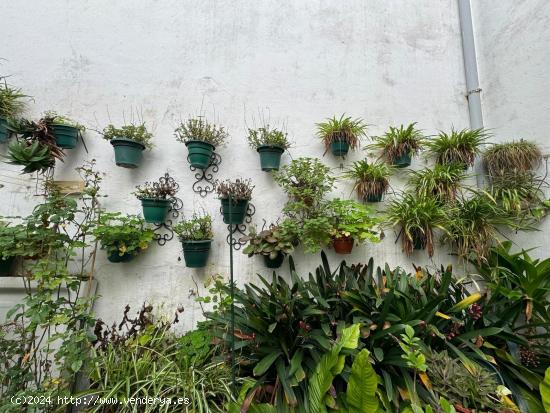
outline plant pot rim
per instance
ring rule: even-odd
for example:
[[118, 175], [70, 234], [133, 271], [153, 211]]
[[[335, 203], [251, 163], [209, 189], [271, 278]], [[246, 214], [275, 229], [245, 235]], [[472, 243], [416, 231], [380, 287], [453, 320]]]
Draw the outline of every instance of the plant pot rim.
[[140, 201], [151, 201], [163, 203], [170, 203], [171, 201], [170, 199], [156, 198], [141, 198]]
[[282, 154], [285, 150], [285, 148], [281, 146], [277, 145], [261, 145], [256, 148], [257, 152], [260, 152], [261, 150], [270, 149], [274, 149], [281, 152]]
[[338, 237], [334, 236], [332, 239], [334, 240], [332, 241], [354, 241], [354, 237], [352, 236], [342, 236]]
[[195, 244], [206, 243], [210, 243], [214, 240], [212, 239], [206, 239], [204, 240], [181, 240], [181, 243], [184, 244]]
[[201, 140], [189, 140], [185, 142], [186, 147], [187, 146], [189, 146], [189, 144], [194, 144], [198, 143], [210, 146], [213, 149], [215, 149], [215, 146], [212, 144], [208, 142]]
[[227, 200], [228, 202], [231, 198], [232, 201], [240, 202], [238, 201], [247, 201], [247, 202], [251, 200], [252, 199], [241, 199], [225, 197], [223, 198], [218, 198], [222, 201]]
[[112, 146], [117, 146], [116, 143], [121, 143], [122, 145], [119, 146], [124, 146], [123, 144], [128, 143], [134, 145], [128, 145], [131, 146], [138, 146], [142, 148], [143, 151], [146, 147], [143, 144], [136, 141], [132, 139], [122, 137], [118, 137], [110, 140], [110, 142]]

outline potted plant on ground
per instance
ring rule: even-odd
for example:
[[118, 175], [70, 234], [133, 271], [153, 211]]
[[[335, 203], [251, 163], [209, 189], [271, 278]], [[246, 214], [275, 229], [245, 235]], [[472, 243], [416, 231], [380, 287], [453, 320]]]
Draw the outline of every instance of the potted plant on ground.
[[242, 224], [246, 215], [249, 203], [254, 186], [251, 184], [251, 180], [236, 179], [235, 181], [225, 180], [227, 181], [216, 182], [216, 190], [221, 201], [222, 206], [223, 222], [227, 224]]
[[11, 132], [9, 125], [10, 119], [15, 118], [22, 113], [26, 106], [25, 102], [22, 100], [27, 97], [27, 96], [22, 93], [20, 89], [14, 89], [8, 85], [5, 78], [0, 77], [0, 143], [6, 143]]
[[201, 215], [197, 214], [193, 214], [191, 218], [179, 222], [172, 228], [178, 236], [182, 244], [186, 266], [192, 268], [200, 268], [206, 265], [211, 247], [211, 243], [213, 238], [212, 223], [212, 219], [210, 215], [206, 214]]
[[248, 129], [248, 134], [247, 138], [250, 146], [260, 154], [260, 159], [261, 169], [268, 172], [274, 170], [278, 170], [280, 166], [281, 155], [289, 148], [290, 144], [287, 137], [287, 134], [280, 130], [267, 125], [257, 129]]
[[484, 152], [484, 159], [488, 172], [491, 177], [513, 173], [519, 173], [532, 171], [540, 165], [542, 158], [542, 154], [541, 150], [537, 144], [521, 139], [521, 140], [492, 145], [491, 147]]
[[351, 167], [345, 172], [344, 177], [354, 181], [354, 189], [357, 193], [360, 199], [365, 202], [380, 202], [389, 188], [389, 178], [395, 169], [385, 162], [378, 160], [371, 164], [365, 159], [353, 163]]
[[406, 193], [400, 198], [392, 201], [387, 212], [385, 219], [385, 223], [389, 226], [399, 226], [403, 250], [409, 257], [414, 250], [427, 249], [429, 257], [433, 257], [435, 243], [434, 234], [434, 230], [439, 229], [445, 232], [448, 221], [446, 212], [435, 198], [427, 196], [419, 196], [415, 194]]
[[45, 112], [44, 118], [51, 129], [52, 133], [56, 140], [58, 147], [64, 149], [73, 149], [77, 146], [78, 138], [81, 137], [85, 130], [84, 126], [64, 116], [59, 115], [52, 111]]
[[227, 140], [228, 135], [224, 128], [208, 122], [207, 120], [200, 116], [195, 118], [191, 118], [186, 121], [181, 123], [175, 130], [175, 136], [178, 141], [185, 143], [188, 149], [188, 160], [192, 167], [200, 169], [207, 169], [210, 165], [215, 148], [223, 144]]
[[466, 176], [466, 172], [463, 167], [463, 164], [457, 163], [449, 164], [436, 164], [431, 168], [427, 168], [417, 171], [412, 171], [408, 184], [417, 195], [422, 196], [432, 196], [441, 204], [447, 202], [451, 202], [455, 200], [458, 191], [461, 186], [461, 182]]
[[239, 240], [243, 242], [249, 242], [242, 252], [250, 257], [257, 255], [263, 256], [264, 262], [267, 268], [279, 268], [282, 264], [286, 255], [290, 254], [294, 248], [292, 241], [292, 237], [286, 232], [284, 227], [281, 227], [275, 224], [271, 224], [268, 229], [262, 230], [259, 234], [253, 226], [248, 235]]
[[348, 153], [349, 149], [355, 150], [359, 145], [360, 139], [366, 135], [366, 130], [367, 126], [362, 119], [358, 118], [354, 119], [343, 114], [339, 119], [335, 117], [326, 119], [326, 121], [317, 124], [317, 136], [322, 140], [325, 147], [325, 154], [330, 149], [335, 156], [344, 156]]
[[353, 200], [348, 200], [334, 199], [329, 202], [327, 206], [327, 212], [332, 228], [330, 232], [332, 239], [332, 245], [336, 253], [341, 254], [347, 254], [351, 253], [355, 242], [362, 243], [366, 241], [376, 243], [380, 241], [380, 232], [378, 229], [378, 220], [372, 217], [371, 211], [364, 205]]
[[116, 165], [125, 168], [137, 168], [141, 162], [144, 149], [151, 149], [152, 145], [151, 141], [154, 136], [147, 130], [145, 122], [142, 123], [125, 125], [118, 128], [111, 124], [104, 128], [102, 134], [104, 139], [109, 141], [114, 148]]
[[441, 132], [435, 137], [426, 141], [425, 145], [431, 154], [435, 156], [437, 164], [452, 164], [454, 163], [462, 165], [465, 169], [474, 165], [476, 155], [481, 153], [482, 146], [490, 135], [482, 128], [478, 129], [465, 129], [458, 131], [452, 129], [450, 133]]
[[145, 221], [140, 217], [133, 215], [123, 215], [119, 213], [104, 213], [100, 216], [99, 221], [93, 230], [93, 236], [101, 243], [101, 248], [106, 251], [108, 260], [113, 263], [128, 262], [132, 260], [150, 245], [154, 238], [154, 231], [146, 226]]
[[142, 205], [144, 218], [146, 222], [160, 224], [165, 222], [166, 216], [170, 209], [172, 204], [172, 198], [177, 192], [180, 186], [167, 173], [165, 176], [160, 178], [157, 182], [152, 183], [148, 182], [141, 186], [137, 186], [136, 190], [133, 194], [141, 201]]
[[391, 126], [387, 132], [381, 136], [373, 137], [374, 143], [367, 147], [381, 151], [381, 156], [385, 158], [388, 162], [399, 168], [409, 167], [411, 163], [412, 156], [418, 153], [424, 142], [424, 137], [420, 130], [416, 130], [416, 122], [410, 124], [405, 128], [402, 124], [399, 128]]

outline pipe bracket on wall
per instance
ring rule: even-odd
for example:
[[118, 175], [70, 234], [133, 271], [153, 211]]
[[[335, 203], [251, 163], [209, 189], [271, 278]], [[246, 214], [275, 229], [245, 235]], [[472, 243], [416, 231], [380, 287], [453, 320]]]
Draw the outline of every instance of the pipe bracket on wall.
[[154, 231], [154, 239], [158, 244], [159, 246], [163, 246], [174, 238], [173, 221], [179, 217], [181, 209], [183, 208], [183, 201], [179, 198], [174, 197], [170, 198], [171, 204], [168, 214], [170, 218], [166, 219], [164, 223], [159, 223], [155, 224]]
[[235, 224], [227, 226], [229, 233], [226, 238], [228, 244], [233, 246], [233, 250], [240, 250], [248, 242], [242, 241], [239, 239], [247, 235], [246, 233], [248, 225], [252, 222], [252, 216], [255, 214], [256, 210], [255, 206], [251, 203], [249, 203], [245, 218], [243, 224]]
[[202, 197], [206, 197], [210, 193], [214, 191], [214, 174], [217, 173], [222, 160], [220, 155], [215, 152], [213, 152], [209, 165], [206, 169], [200, 169], [193, 166], [189, 166], [191, 171], [195, 172], [195, 176], [196, 182], [193, 183], [192, 188], [194, 192], [199, 194]]

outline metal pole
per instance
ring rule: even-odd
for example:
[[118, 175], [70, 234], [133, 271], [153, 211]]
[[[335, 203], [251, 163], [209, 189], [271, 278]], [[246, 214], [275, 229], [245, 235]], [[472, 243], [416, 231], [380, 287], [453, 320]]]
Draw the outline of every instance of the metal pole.
[[229, 225], [230, 237], [230, 241], [229, 245], [230, 249], [230, 284], [231, 306], [231, 368], [232, 390], [233, 396], [237, 398], [236, 389], [236, 375], [235, 368], [236, 370], [235, 357], [235, 322], [234, 299], [234, 282], [233, 259], [233, 244], [232, 201], [231, 194], [229, 194], [229, 206], [228, 210], [230, 223]]

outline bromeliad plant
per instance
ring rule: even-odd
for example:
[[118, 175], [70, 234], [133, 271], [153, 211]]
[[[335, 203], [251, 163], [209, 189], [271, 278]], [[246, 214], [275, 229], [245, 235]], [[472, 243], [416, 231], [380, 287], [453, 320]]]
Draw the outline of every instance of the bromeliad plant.
[[344, 173], [344, 177], [354, 181], [354, 189], [357, 193], [360, 199], [365, 202], [380, 202], [383, 196], [388, 190], [390, 185], [389, 178], [395, 169], [385, 162], [378, 160], [371, 164], [365, 159], [353, 163], [351, 168]]
[[481, 153], [482, 147], [486, 142], [490, 135], [482, 128], [478, 129], [465, 129], [457, 131], [453, 128], [449, 134], [441, 131], [437, 136], [426, 141], [425, 145], [429, 151], [436, 159], [436, 163], [441, 165], [458, 164], [466, 168], [473, 166], [475, 157]]
[[330, 149], [335, 156], [344, 156], [348, 153], [349, 149], [356, 150], [359, 146], [361, 138], [366, 137], [366, 130], [367, 126], [362, 119], [358, 118], [354, 119], [343, 114], [340, 118], [329, 118], [324, 122], [316, 124], [317, 130], [317, 135], [322, 141], [325, 147], [325, 154]]
[[492, 146], [484, 152], [484, 158], [487, 169], [491, 178], [508, 174], [531, 172], [540, 165], [542, 158], [541, 150], [537, 144], [521, 139], [522, 140], [498, 144]]
[[374, 143], [368, 146], [367, 148], [380, 151], [382, 157], [395, 166], [399, 168], [410, 166], [412, 156], [418, 153], [424, 144], [425, 139], [421, 131], [416, 128], [416, 122], [409, 124], [406, 128], [402, 125], [399, 127], [390, 126], [388, 131], [384, 135], [373, 137]]
[[406, 193], [399, 198], [391, 202], [385, 218], [385, 221], [388, 226], [399, 226], [403, 250], [407, 256], [411, 255], [414, 249], [427, 249], [428, 254], [431, 258], [434, 254], [435, 242], [435, 230], [440, 230], [447, 233], [447, 213], [436, 199], [430, 196], [423, 196], [415, 194]]
[[206, 265], [211, 247], [211, 243], [214, 236], [212, 229], [212, 217], [208, 214], [200, 214], [194, 213], [191, 218], [180, 221], [172, 228], [177, 235], [182, 244], [185, 262], [187, 267], [196, 268], [204, 267]]
[[154, 231], [146, 226], [145, 222], [142, 218], [132, 215], [123, 215], [120, 213], [116, 212], [114, 213], [104, 213], [100, 216], [97, 224], [93, 230], [93, 236], [101, 243], [101, 248], [106, 251], [108, 260], [112, 262], [128, 262], [147, 249], [154, 238]]
[[461, 181], [467, 176], [462, 164], [452, 163], [450, 164], [437, 164], [430, 168], [425, 168], [418, 171], [411, 171], [408, 183], [414, 193], [424, 197], [434, 197], [439, 203], [451, 202], [455, 200], [458, 192], [461, 187]]
[[153, 135], [147, 129], [145, 122], [140, 123], [132, 123], [118, 127], [111, 124], [105, 127], [102, 133], [103, 138], [109, 141], [114, 148], [115, 154], [115, 161], [118, 166], [129, 168], [137, 168], [141, 162], [144, 149], [152, 149], [153, 145], [152, 143]]
[[215, 148], [224, 144], [229, 137], [223, 126], [218, 126], [210, 122], [202, 116], [189, 119], [178, 126], [174, 132], [176, 140], [185, 144], [188, 149], [188, 160], [193, 168], [206, 169], [210, 165]]
[[291, 254], [294, 248], [293, 241], [294, 237], [286, 232], [285, 228], [275, 224], [271, 224], [268, 229], [257, 232], [256, 228], [252, 227], [248, 235], [240, 239], [240, 241], [249, 243], [242, 251], [250, 257], [257, 255], [263, 256], [265, 263], [268, 268], [279, 268], [284, 260], [285, 256]]
[[248, 204], [252, 197], [253, 186], [250, 179], [245, 180], [241, 179], [237, 179], [234, 181], [229, 180], [223, 181], [217, 181], [215, 186], [218, 196], [221, 201], [223, 218], [224, 223], [229, 224], [242, 224], [246, 215], [248, 208]]
[[165, 176], [161, 177], [157, 182], [147, 182], [141, 186], [137, 186], [136, 190], [133, 194], [140, 200], [143, 208], [143, 214], [146, 222], [151, 223], [163, 223], [169, 210], [170, 210], [173, 200], [173, 198], [179, 189], [179, 185], [175, 181], [167, 172]]
[[263, 171], [267, 171], [278, 170], [280, 166], [280, 161], [282, 153], [290, 147], [290, 143], [287, 136], [287, 133], [275, 128], [271, 128], [269, 124], [268, 124], [263, 127], [256, 129], [248, 129], [248, 134], [247, 139], [250, 146], [260, 154], [261, 167]]

